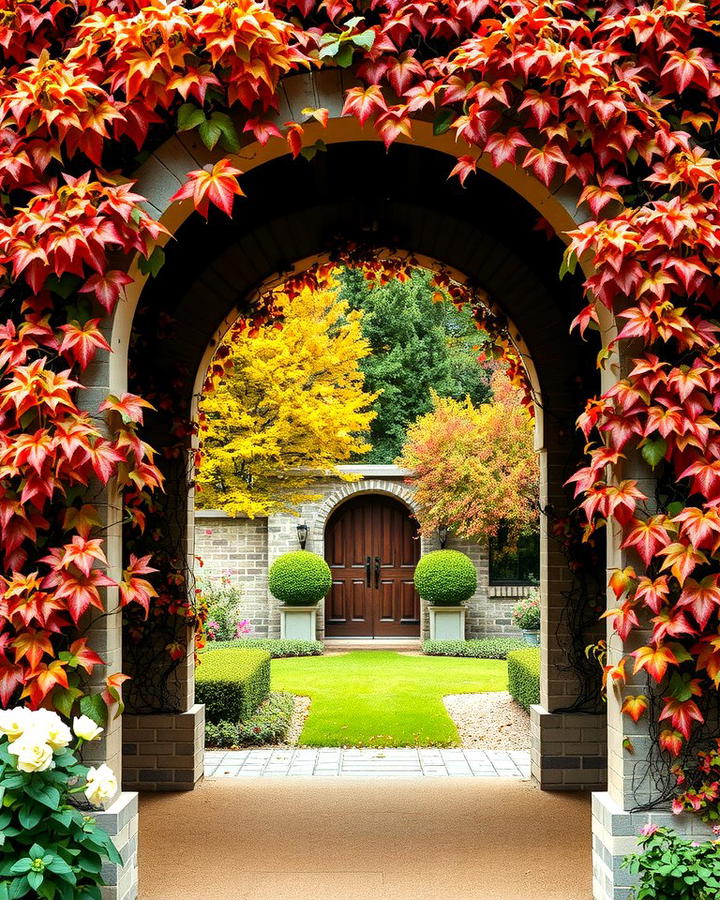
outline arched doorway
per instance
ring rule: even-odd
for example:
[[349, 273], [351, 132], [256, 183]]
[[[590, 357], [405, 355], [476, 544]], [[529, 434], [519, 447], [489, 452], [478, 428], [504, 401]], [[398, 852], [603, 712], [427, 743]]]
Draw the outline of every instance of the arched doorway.
[[420, 554], [420, 543], [416, 535], [417, 523], [400, 501], [382, 494], [362, 494], [349, 500], [338, 507], [328, 521], [325, 534], [325, 556], [333, 575], [333, 586], [325, 602], [325, 622], [326, 636], [332, 638], [350, 637], [381, 638], [400, 637], [417, 639], [420, 635], [420, 599], [413, 582], [414, 569]]

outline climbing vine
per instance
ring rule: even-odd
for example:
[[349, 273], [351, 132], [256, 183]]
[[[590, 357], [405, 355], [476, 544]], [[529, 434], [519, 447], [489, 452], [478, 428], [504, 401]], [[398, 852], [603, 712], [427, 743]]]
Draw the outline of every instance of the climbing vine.
[[[5, 319], [0, 332], [0, 703], [54, 704], [67, 712], [83, 691], [84, 679], [100, 661], [84, 634], [89, 618], [117, 602], [147, 611], [156, 591], [147, 577], [155, 566], [141, 549], [128, 558], [119, 582], [106, 573], [103, 491], [121, 491], [123, 519], [142, 536], [145, 504], [161, 482], [152, 451], [139, 434], [147, 402], [132, 394], [101, 399], [81, 391], [90, 366], [95, 373], [107, 364], [109, 320], [127, 282], [127, 259], [138, 254], [151, 273], [162, 262], [155, 245], [162, 232], [128, 182], [138, 160], [175, 131], [195, 131], [210, 150], [221, 146], [229, 155], [206, 169], [192, 171], [174, 199], [188, 201], [205, 216], [211, 204], [230, 214], [241, 193], [241, 140], [285, 141], [292, 156], [322, 151], [322, 142], [305, 145], [306, 121], [327, 122], [328, 110], [306, 109], [302, 121], [285, 123], [277, 114], [280, 79], [293, 71], [330, 67], [350, 68], [357, 82], [345, 90], [344, 114], [374, 128], [387, 146], [411, 136], [416, 118], [431, 119], [435, 133], [454, 132], [460, 151], [452, 173], [463, 182], [482, 164], [519, 166], [548, 187], [571, 183], [586, 221], [571, 233], [563, 269], [583, 264], [588, 303], [574, 322], [581, 331], [597, 326], [603, 306], [620, 324], [618, 336], [601, 352], [600, 365], [611, 364], [615, 349], [632, 346], [633, 363], [603, 396], [590, 399], [579, 424], [588, 442], [589, 463], [573, 477], [590, 531], [612, 521], [634, 562], [612, 576], [612, 626], [623, 642], [635, 631], [641, 646], [606, 667], [607, 680], [622, 686], [629, 666], [661, 686], [659, 746], [676, 756], [705, 717], [699, 700], [720, 688], [720, 454], [716, 309], [720, 260], [717, 139], [719, 86], [717, 0], [652, 0], [640, 5], [630, 0], [372, 0], [361, 5], [344, 0], [212, 0], [168, 3], [163, 0], [0, 0], [0, 300]], [[652, 497], [642, 484], [645, 474], [660, 474], [674, 490]], [[635, 720], [645, 713], [649, 699], [639, 693], [626, 698], [623, 710]], [[118, 699], [117, 677], [106, 696]]]

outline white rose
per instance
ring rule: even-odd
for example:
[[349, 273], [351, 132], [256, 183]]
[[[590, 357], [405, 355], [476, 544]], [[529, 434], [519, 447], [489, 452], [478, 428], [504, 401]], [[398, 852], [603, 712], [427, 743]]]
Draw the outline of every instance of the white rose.
[[69, 728], [55, 712], [44, 709], [33, 711], [31, 721], [32, 723], [31, 728], [38, 731], [45, 736], [45, 742], [55, 751], [68, 746], [72, 739], [72, 734]]
[[88, 770], [87, 779], [87, 785], [85, 789], [85, 794], [89, 802], [94, 805], [99, 806], [113, 798], [117, 792], [118, 788], [117, 781], [112, 770], [107, 764], [103, 763], [98, 768], [92, 767]]
[[31, 711], [25, 707], [16, 707], [12, 709], [6, 709], [0, 710], [0, 735], [6, 735], [10, 741], [14, 741], [22, 735], [26, 729], [30, 727]]
[[104, 730], [101, 726], [97, 725], [91, 718], [85, 715], [73, 718], [73, 730], [76, 736], [86, 741], [92, 741], [99, 737]]
[[31, 729], [25, 732], [20, 738], [9, 744], [8, 748], [9, 752], [17, 757], [16, 768], [20, 771], [28, 773], [45, 771], [54, 767], [53, 750], [51, 746], [45, 742], [45, 737], [43, 733]]

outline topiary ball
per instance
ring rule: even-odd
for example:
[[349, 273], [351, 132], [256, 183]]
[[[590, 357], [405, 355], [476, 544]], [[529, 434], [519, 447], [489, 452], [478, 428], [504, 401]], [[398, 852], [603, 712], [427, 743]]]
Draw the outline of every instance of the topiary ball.
[[332, 578], [330, 569], [326, 562], [318, 555], [308, 551], [302, 550], [283, 554], [274, 561], [269, 570], [269, 589], [273, 596], [287, 605], [313, 605], [325, 596], [331, 588]]
[[429, 553], [420, 559], [415, 569], [414, 582], [421, 597], [433, 605], [459, 605], [465, 602], [475, 593], [477, 586], [477, 574], [474, 564], [468, 556], [456, 550], [440, 550]]

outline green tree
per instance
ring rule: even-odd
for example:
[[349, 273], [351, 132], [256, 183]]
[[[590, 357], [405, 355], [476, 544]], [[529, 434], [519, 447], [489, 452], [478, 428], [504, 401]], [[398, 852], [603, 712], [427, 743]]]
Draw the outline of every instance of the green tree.
[[363, 311], [362, 329], [364, 338], [369, 342], [371, 354], [360, 361], [367, 392], [380, 393], [372, 408], [377, 414], [371, 426], [369, 439], [372, 449], [361, 457], [364, 463], [392, 463], [401, 451], [408, 427], [418, 418], [432, 409], [431, 390], [439, 396], [461, 400], [468, 396], [477, 406], [490, 398], [490, 374], [477, 361], [477, 352], [472, 349], [478, 341], [478, 332], [469, 311], [459, 310], [449, 301], [437, 302], [432, 298], [436, 291], [430, 284], [431, 274], [419, 270], [406, 282], [394, 280], [382, 287], [370, 287], [360, 271], [348, 269], [340, 273], [341, 295], [353, 309]]

